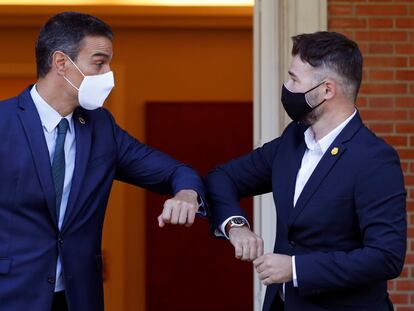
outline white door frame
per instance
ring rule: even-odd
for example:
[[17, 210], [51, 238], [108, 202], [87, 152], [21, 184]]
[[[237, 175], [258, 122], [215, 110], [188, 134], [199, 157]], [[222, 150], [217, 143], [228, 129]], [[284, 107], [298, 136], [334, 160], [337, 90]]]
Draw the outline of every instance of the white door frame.
[[[291, 36], [301, 33], [308, 33], [327, 29], [327, 0], [256, 0], [254, 11], [254, 144], [255, 148], [279, 136], [289, 120], [280, 104], [280, 92], [283, 81], [287, 78], [288, 67], [290, 62], [291, 42]], [[254, 197], [254, 231], [265, 239], [265, 252], [272, 252], [275, 240], [276, 218], [274, 203], [271, 194]], [[254, 311], [261, 311], [265, 292], [265, 288], [260, 282], [255, 272], [254, 275]]]

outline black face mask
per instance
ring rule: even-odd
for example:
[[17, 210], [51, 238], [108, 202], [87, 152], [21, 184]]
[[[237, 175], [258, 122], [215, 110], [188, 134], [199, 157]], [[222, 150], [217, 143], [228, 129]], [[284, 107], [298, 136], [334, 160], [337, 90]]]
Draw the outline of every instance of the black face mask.
[[324, 81], [307, 91], [303, 93], [297, 92], [299, 93], [292, 92], [286, 88], [283, 83], [282, 90], [282, 94], [281, 98], [282, 104], [284, 108], [288, 115], [293, 121], [298, 122], [304, 119], [307, 114], [322, 104], [326, 101], [325, 99], [320, 103], [314, 107], [311, 107], [306, 98], [306, 94], [315, 89], [324, 83]]

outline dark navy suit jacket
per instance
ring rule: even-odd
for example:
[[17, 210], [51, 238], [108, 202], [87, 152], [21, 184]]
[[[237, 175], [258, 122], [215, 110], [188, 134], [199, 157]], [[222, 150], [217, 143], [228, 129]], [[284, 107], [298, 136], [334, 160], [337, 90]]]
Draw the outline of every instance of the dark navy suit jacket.
[[[387, 280], [397, 277], [402, 270], [406, 248], [406, 233], [405, 192], [403, 178], [397, 153], [382, 140], [377, 137], [364, 126], [357, 113], [334, 141], [318, 164], [299, 197], [294, 208], [293, 203], [296, 177], [306, 148], [304, 140], [305, 127], [291, 122], [281, 136], [248, 154], [221, 166], [212, 171], [207, 178], [208, 193], [213, 227], [217, 228], [228, 216], [245, 214], [239, 207], [239, 198], [273, 192], [277, 216], [276, 237], [274, 252], [296, 256], [298, 288], [294, 288], [292, 282], [286, 284], [285, 311], [360, 310], [383, 311], [392, 309], [387, 292]], [[267, 287], [263, 310], [268, 311], [282, 285], [274, 284]], [[335, 146], [340, 151], [336, 154], [330, 152]]]
[[146, 188], [161, 193], [174, 194], [183, 189], [193, 189], [202, 196], [204, 192], [202, 182], [193, 170], [164, 154], [137, 141], [116, 125], [110, 113], [104, 109], [89, 111], [79, 108], [74, 112], [76, 143], [75, 166], [70, 195], [62, 229], [58, 231], [55, 202], [55, 193], [48, 150], [39, 116], [30, 95], [30, 87], [17, 97], [0, 102], [0, 175], [0, 311], [46, 311], [51, 309], [58, 252], [61, 256], [69, 307], [72, 310], [80, 311], [103, 310], [103, 298], [101, 240], [105, 211], [112, 184], [115, 179]]

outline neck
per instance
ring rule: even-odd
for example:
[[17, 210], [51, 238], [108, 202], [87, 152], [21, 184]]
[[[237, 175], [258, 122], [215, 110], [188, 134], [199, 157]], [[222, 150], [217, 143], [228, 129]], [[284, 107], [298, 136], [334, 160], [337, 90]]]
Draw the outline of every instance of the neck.
[[312, 131], [314, 132], [315, 140], [317, 141], [323, 138], [348, 118], [354, 113], [355, 109], [354, 105], [348, 104], [343, 105], [333, 105], [337, 107], [330, 110], [326, 110], [315, 123], [311, 125]]
[[45, 100], [48, 105], [49, 105], [63, 117], [64, 117], [72, 113], [76, 108], [79, 105], [77, 99], [74, 99], [72, 94], [69, 93], [62, 83], [56, 82], [56, 78], [51, 78], [47, 76], [38, 80], [36, 84], [36, 88], [41, 97]]

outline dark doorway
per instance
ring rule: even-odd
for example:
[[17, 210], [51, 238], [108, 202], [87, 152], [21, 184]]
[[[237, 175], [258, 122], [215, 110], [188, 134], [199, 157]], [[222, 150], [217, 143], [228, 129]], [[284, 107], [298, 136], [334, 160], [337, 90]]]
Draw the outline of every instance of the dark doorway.
[[[146, 263], [147, 311], [227, 311], [231, 310], [248, 311], [253, 310], [253, 275], [252, 264], [239, 261], [234, 258], [234, 250], [228, 241], [215, 239], [211, 234], [207, 220], [198, 217], [191, 228], [168, 226], [162, 229], [158, 228], [157, 217], [166, 198], [147, 192], [146, 197]], [[236, 102], [208, 103], [152, 102], [146, 104], [146, 142], [179, 160], [189, 164], [203, 176], [215, 166], [252, 150], [253, 115], [252, 117], [252, 102]], [[252, 220], [252, 199], [242, 201], [242, 205], [247, 211], [250, 220]]]

